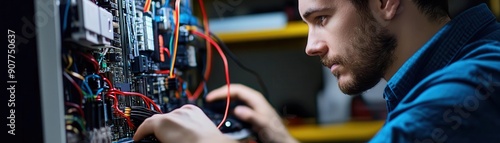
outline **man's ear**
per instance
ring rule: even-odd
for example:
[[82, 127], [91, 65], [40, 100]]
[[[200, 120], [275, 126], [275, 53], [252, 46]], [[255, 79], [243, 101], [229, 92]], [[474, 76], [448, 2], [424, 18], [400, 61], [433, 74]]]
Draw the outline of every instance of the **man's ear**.
[[386, 23], [386, 22], [391, 20], [398, 14], [400, 5], [400, 0], [370, 0], [370, 8], [375, 19], [380, 23]]

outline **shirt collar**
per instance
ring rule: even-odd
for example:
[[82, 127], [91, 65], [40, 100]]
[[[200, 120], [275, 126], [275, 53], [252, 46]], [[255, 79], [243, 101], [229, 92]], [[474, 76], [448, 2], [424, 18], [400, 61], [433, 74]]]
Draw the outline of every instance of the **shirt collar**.
[[489, 23], [496, 20], [496, 18], [491, 12], [486, 4], [481, 4], [463, 12], [449, 22], [442, 28], [421, 48], [411, 57], [407, 60], [388, 82], [384, 94], [384, 98], [389, 101], [398, 102], [404, 98], [417, 83], [427, 76], [449, 64], [458, 51], [475, 36], [478, 31]]

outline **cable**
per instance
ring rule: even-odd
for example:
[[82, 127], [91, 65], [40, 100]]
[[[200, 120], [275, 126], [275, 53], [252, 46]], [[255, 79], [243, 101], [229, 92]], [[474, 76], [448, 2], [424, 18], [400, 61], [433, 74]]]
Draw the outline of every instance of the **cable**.
[[86, 129], [85, 124], [83, 120], [77, 117], [73, 116], [65, 116], [65, 119], [68, 120], [74, 121], [79, 124], [79, 125], [82, 129], [82, 132], [86, 132]]
[[108, 52], [110, 48], [108, 47], [107, 46], [103, 52], [102, 54], [101, 52], [101, 56], [98, 62], [98, 63], [100, 66], [102, 62], [104, 59], [104, 58]]
[[81, 107], [82, 103], [84, 96], [81, 89], [75, 81], [65, 72], [63, 72], [64, 77], [69, 81], [72, 83], [72, 84], [77, 90], [80, 95], [80, 105]]
[[149, 104], [152, 104], [154, 109], [161, 113], [162, 113], [162, 112], [153, 100], [149, 99], [150, 98], [142, 94], [133, 92], [125, 92], [117, 90], [113, 90], [109, 92], [112, 93], [117, 93], [123, 95], [131, 95], [140, 97], [144, 100], [148, 107], [149, 109]]
[[190, 31], [194, 34], [198, 36], [202, 37], [207, 40], [216, 48], [222, 59], [224, 64], [226, 77], [227, 87], [227, 100], [226, 107], [225, 111], [224, 116], [221, 122], [217, 127], [218, 128], [220, 128], [226, 120], [227, 117], [230, 104], [230, 83], [229, 68], [228, 64], [227, 59], [222, 50], [217, 43], [210, 38], [210, 37], [203, 34], [199, 32], [195, 31]]
[[149, 12], [149, 10], [151, 6], [151, 1], [153, 0], [146, 0], [145, 4], [143, 10], [144, 8], [144, 13]]
[[101, 92], [105, 89], [103, 88], [99, 88], [101, 89], [98, 89], [95, 95], [97, 96], [101, 93], [103, 93]]
[[166, 52], [168, 57], [172, 57], [171, 56], [169, 49], [164, 47], [164, 40], [162, 35], [160, 35], [158, 36], [160, 51], [159, 50], [160, 54], [160, 61], [163, 62], [165, 61], [164, 54], [163, 52], [165, 51]]
[[204, 84], [204, 92], [205, 98], [208, 93], [208, 89], [206, 84]]
[[63, 56], [63, 59], [68, 62], [68, 65], [67, 65], [65, 70], [69, 70], [69, 69], [73, 64], [73, 60], [71, 56], [69, 55], [65, 55], [67, 56]]
[[141, 125], [143, 121], [152, 116], [156, 114], [161, 114], [158, 112], [156, 112], [143, 107], [144, 106], [133, 106], [129, 109], [131, 109], [130, 114], [130, 119], [133, 120], [134, 125], [139, 126]]
[[74, 103], [69, 102], [65, 102], [66, 107], [67, 106], [71, 106], [75, 108], [76, 110], [77, 108], [77, 110], [82, 117], [83, 118], [85, 118], [83, 110], [84, 109], [80, 108], [82, 107]]
[[[69, 55], [67, 55], [67, 58], [62, 57], [64, 58], [62, 59], [66, 59], [68, 61], [68, 65], [65, 70], [65, 72], [66, 72], [77, 78], [82, 79], [80, 80], [84, 80], [84, 77], [81, 75], [72, 71], [69, 71], [69, 69], [71, 66], [72, 64], [73, 66], [73, 58]], [[75, 66], [76, 68], [76, 65]]]
[[[206, 41], [207, 55], [206, 66], [204, 74], [204, 79], [198, 86], [193, 95], [195, 101], [198, 98], [203, 91], [203, 87], [207, 84], [206, 83], [209, 79], [211, 73], [212, 63], [212, 48], [211, 48], [209, 40], [204, 40]], [[203, 18], [204, 30], [206, 36], [209, 36], [210, 34], [208, 19], [205, 8], [204, 9], [205, 6], [203, 2], [203, 0], [199, 0], [200, 7], [202, 14]]]
[[239, 67], [248, 72], [254, 75], [257, 79], [259, 85], [261, 86], [262, 90], [263, 93], [266, 98], [267, 99], [268, 99], [269, 93], [266, 85], [261, 76], [255, 71], [247, 67], [239, 61], [237, 57], [231, 51], [225, 43], [218, 37], [215, 34], [211, 33], [212, 36], [219, 44], [228, 57], [232, 59]]
[[[118, 90], [114, 89], [111, 90], [107, 92], [110, 94], [114, 94], [117, 95], [115, 94], [122, 95], [129, 95], [127, 94], [126, 94]], [[147, 99], [143, 97], [139, 96], [142, 100], [143, 99], [144, 102], [148, 109], [149, 107], [150, 109], [150, 101]]]
[[101, 78], [100, 76], [95, 74], [90, 74], [92, 75], [88, 75], [84, 78], [86, 79], [81, 83], [85, 85], [85, 88], [86, 86], [88, 90], [90, 95], [98, 95], [96, 94], [98, 93], [94, 94], [92, 91], [92, 90], [88, 84], [89, 79], [90, 77], [95, 78]]
[[130, 117], [126, 116], [118, 107], [118, 98], [117, 100], [116, 96], [110, 94], [113, 94], [109, 92], [105, 95], [114, 99], [113, 108], [115, 109], [114, 111], [120, 116], [126, 119], [127, 123], [130, 128], [135, 128], [134, 124], [131, 122]]
[[94, 57], [88, 55], [80, 52], [76, 52], [88, 60], [92, 63], [96, 71], [96, 73], [98, 73], [100, 69], [99, 70], [99, 65], [97, 61], [96, 61]]
[[107, 83], [110, 89], [114, 89], [113, 85], [111, 83], [106, 77], [102, 75], [102, 74], [101, 72], [101, 76], [103, 80]]
[[168, 48], [163, 48], [163, 49], [167, 54], [168, 57], [171, 57], [170, 50], [169, 52]]
[[71, 0], [67, 0], [67, 1], [64, 14], [63, 21], [63, 31], [65, 31], [67, 27], [67, 18], [69, 11], [69, 9], [71, 4]]
[[167, 75], [171, 72], [168, 70], [159, 70], [154, 73], [161, 74], [167, 74]]
[[174, 74], [174, 68], [176, 60], [178, 46], [180, 26], [180, 19], [179, 21], [180, 15], [180, 0], [176, 0], [175, 9], [175, 15], [176, 13], [175, 20], [175, 30], [174, 28], [175, 35], [174, 48], [174, 52], [172, 56], [173, 57], [171, 61], [170, 74], [170, 78], [172, 78], [174, 77], [173, 72]]

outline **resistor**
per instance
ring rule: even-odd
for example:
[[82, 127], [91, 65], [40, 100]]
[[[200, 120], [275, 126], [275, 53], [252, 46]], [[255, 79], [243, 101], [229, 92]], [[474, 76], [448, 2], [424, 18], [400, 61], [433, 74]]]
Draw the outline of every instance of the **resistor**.
[[130, 107], [125, 107], [125, 112], [124, 113], [126, 117], [130, 117], [131, 109]]

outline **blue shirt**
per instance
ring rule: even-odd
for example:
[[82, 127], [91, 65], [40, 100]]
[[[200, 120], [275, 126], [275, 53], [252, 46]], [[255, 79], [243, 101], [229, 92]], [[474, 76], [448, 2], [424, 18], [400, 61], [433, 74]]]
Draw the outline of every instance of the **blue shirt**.
[[449, 142], [453, 143], [462, 142], [475, 142], [479, 143], [500, 142], [500, 42], [500, 26], [495, 17], [484, 3], [464, 11], [450, 21], [411, 57], [407, 60], [388, 82], [384, 94], [387, 104], [388, 116], [385, 124], [370, 142], [409, 142], [416, 143]]

